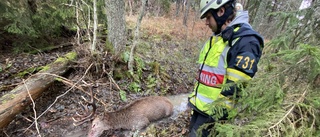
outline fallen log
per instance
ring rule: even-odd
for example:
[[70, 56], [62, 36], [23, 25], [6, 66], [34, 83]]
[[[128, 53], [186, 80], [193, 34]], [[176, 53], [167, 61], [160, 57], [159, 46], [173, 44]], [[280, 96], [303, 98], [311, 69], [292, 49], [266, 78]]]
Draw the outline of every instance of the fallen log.
[[4, 95], [0, 98], [0, 129], [2, 129], [8, 125], [14, 118], [14, 117], [22, 111], [27, 106], [31, 103], [31, 99], [29, 95], [30, 94], [33, 100], [38, 98], [55, 80], [55, 77], [52, 75], [47, 75], [43, 73], [47, 73], [58, 75], [62, 75], [68, 70], [70, 62], [76, 59], [77, 54], [75, 52], [71, 52], [62, 57], [59, 57], [56, 61], [44, 67], [42, 70], [26, 79], [24, 83], [18, 86], [11, 91]]

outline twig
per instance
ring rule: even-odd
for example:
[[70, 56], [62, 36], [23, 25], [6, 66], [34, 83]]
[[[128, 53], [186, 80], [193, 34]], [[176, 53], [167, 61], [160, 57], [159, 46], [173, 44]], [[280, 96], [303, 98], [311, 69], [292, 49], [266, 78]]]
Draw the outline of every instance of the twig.
[[308, 59], [308, 56], [305, 56], [305, 57], [296, 63], [296, 65], [297, 65], [303, 62], [307, 59]]
[[[96, 0], [93, 0], [93, 39], [92, 44], [90, 50], [91, 48], [91, 54], [95, 54], [94, 53], [96, 50], [97, 34], [98, 19], [97, 15], [97, 11]], [[90, 14], [89, 15], [90, 17]]]
[[313, 112], [310, 112], [310, 113], [313, 117], [313, 122], [312, 120], [311, 128], [315, 128], [313, 127], [316, 126], [316, 117], [313, 111], [314, 111], [315, 110], [309, 110]]
[[[76, 85], [70, 82], [66, 80], [68, 80], [68, 79], [62, 77], [63, 79], [67, 79], [65, 80], [62, 81], [62, 82], [67, 85], [71, 86]], [[88, 95], [90, 95], [90, 93], [86, 92], [82, 87], [74, 86], [75, 87]], [[93, 97], [99, 102], [105, 106], [109, 106], [106, 104], [98, 98], [95, 96]], [[61, 77], [60, 75], [59, 77]]]
[[21, 117], [29, 122], [33, 122], [33, 121], [25, 116], [21, 115], [20, 114]]
[[7, 137], [11, 137], [5, 132], [7, 131], [3, 131], [3, 132]]
[[[91, 17], [90, 10], [91, 12], [90, 7], [85, 1], [81, 0], [81, 2], [87, 6], [89, 10], [88, 11], [88, 19], [87, 30], [91, 30], [90, 29], [91, 24], [90, 26], [91, 19], [90, 21]], [[89, 31], [87, 33], [89, 41], [91, 41], [91, 35]]]
[[34, 113], [34, 121], [37, 132], [40, 137], [41, 137], [41, 136], [38, 126], [37, 118], [37, 114], [35, 108], [35, 103], [31, 95], [27, 85], [26, 86], [25, 81], [23, 78], [23, 82], [25, 86], [25, 87], [27, 90], [29, 97], [32, 102], [33, 109]]
[[121, 90], [121, 89], [112, 77], [109, 73], [107, 73], [109, 77], [109, 79], [113, 82], [111, 83], [115, 83], [114, 84], [120, 92]]
[[77, 26], [76, 24], [77, 30], [77, 36], [76, 34], [77, 39], [76, 40], [78, 45], [80, 45], [80, 33], [79, 20], [79, 15], [78, 4], [76, 1], [76, 22]]
[[0, 91], [10, 89], [8, 88], [14, 87], [20, 84], [18, 82], [17, 84], [13, 84], [9, 85], [0, 86]]
[[[40, 74], [49, 75], [62, 79], [61, 82], [65, 84], [66, 85], [76, 88], [81, 91], [87, 94], [88, 95], [89, 95], [91, 94], [87, 92], [81, 87], [80, 87], [73, 83], [68, 79], [61, 76], [55, 74], [45, 73], [37, 73]], [[98, 100], [100, 99], [95, 96], [94, 98], [99, 102], [105, 106], [109, 106], [103, 102], [104, 101]]]
[[[56, 103], [58, 99], [62, 97], [71, 91], [76, 85], [77, 84], [84, 78], [92, 66], [93, 64], [92, 62], [89, 67], [87, 69], [82, 77], [70, 88], [64, 93], [60, 95], [57, 97], [56, 98], [52, 104], [50, 105], [49, 106], [42, 114], [35, 118], [35, 120], [39, 119], [40, 117], [44, 115], [47, 111], [49, 111], [50, 108]], [[30, 128], [35, 122], [33, 122], [25, 131], [26, 133], [26, 130]]]
[[[285, 115], [275, 124], [270, 127], [269, 126], [269, 130], [276, 127], [277, 126], [291, 113], [296, 106], [296, 104], [293, 104], [293, 105]], [[307, 90], [309, 86], [307, 87], [306, 88], [304, 92], [300, 98], [298, 99], [297, 103], [301, 102], [307, 92]]]

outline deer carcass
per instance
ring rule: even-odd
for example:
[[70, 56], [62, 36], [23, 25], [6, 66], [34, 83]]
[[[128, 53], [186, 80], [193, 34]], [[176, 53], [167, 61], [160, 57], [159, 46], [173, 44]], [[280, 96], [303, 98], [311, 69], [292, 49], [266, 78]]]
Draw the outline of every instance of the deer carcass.
[[158, 120], [167, 117], [171, 116], [173, 112], [173, 106], [167, 97], [157, 96], [144, 97], [135, 101], [131, 103], [125, 107], [114, 112], [106, 112], [102, 115], [94, 116], [95, 107], [94, 102], [93, 96], [91, 93], [91, 100], [90, 104], [93, 105], [93, 112], [81, 120], [76, 122], [81, 124], [92, 119], [93, 121], [88, 134], [89, 137], [98, 137], [106, 130], [124, 129], [131, 130], [137, 130], [142, 129], [147, 126], [150, 122]]

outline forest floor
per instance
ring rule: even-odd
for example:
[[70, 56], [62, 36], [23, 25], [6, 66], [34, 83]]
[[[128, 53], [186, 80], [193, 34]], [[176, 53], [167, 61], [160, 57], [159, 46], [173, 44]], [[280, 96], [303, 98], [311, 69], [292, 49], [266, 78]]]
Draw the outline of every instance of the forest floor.
[[[89, 87], [84, 82], [94, 85], [94, 91], [97, 98], [98, 113], [109, 111], [115, 111], [131, 101], [144, 96], [154, 95], [171, 96], [188, 94], [192, 89], [194, 79], [197, 66], [195, 63], [202, 43], [207, 39], [211, 32], [209, 31], [204, 22], [199, 19], [191, 12], [188, 19], [188, 26], [184, 26], [182, 12], [177, 18], [172, 14], [161, 17], [148, 16], [143, 18], [140, 35], [141, 39], [136, 51], [136, 56], [140, 57], [146, 63], [142, 70], [141, 78], [141, 82], [138, 87], [132, 86], [132, 80], [126, 78], [127, 71], [125, 62], [117, 62], [115, 71], [122, 75], [115, 77], [110, 77], [108, 68], [110, 61], [110, 57], [106, 53], [102, 61], [98, 62], [93, 60], [85, 54], [80, 55], [78, 61], [74, 62], [70, 67], [72, 68], [64, 77], [75, 83], [83, 77], [82, 81], [77, 85], [87, 90]], [[16, 116], [9, 126], [0, 132], [0, 136], [17, 137], [34, 137], [38, 135], [52, 137], [64, 137], [62, 136], [75, 137], [86, 136], [90, 122], [74, 127], [72, 117], [76, 116], [76, 112], [82, 112], [81, 108], [78, 102], [82, 101], [81, 96], [89, 98], [84, 92], [77, 89], [68, 90], [71, 86], [65, 84], [60, 82], [56, 82], [35, 101], [35, 108], [36, 114], [39, 118], [35, 125], [33, 104], [31, 104], [21, 113]], [[83, 51], [76, 45], [66, 47], [35, 54], [19, 53], [13, 53], [13, 49], [2, 50], [0, 56], [0, 97], [18, 85], [21, 85], [26, 78], [38, 71], [36, 68], [52, 62], [59, 57], [72, 50]], [[184, 110], [180, 112], [176, 116], [157, 121], [138, 133], [139, 136], [158, 136], [156, 137], [169, 136], [175, 137], [188, 135], [189, 112]], [[127, 16], [126, 18], [129, 30], [133, 28], [136, 22], [137, 16]], [[105, 136], [125, 136], [128, 131], [120, 130], [105, 133]], [[152, 64], [159, 64], [159, 74], [154, 74], [152, 68]], [[121, 100], [120, 89], [125, 91], [127, 101]], [[98, 70], [102, 66], [107, 66], [106, 70]], [[73, 39], [59, 43], [73, 42]], [[88, 68], [89, 74], [84, 73]], [[130, 39], [127, 47], [130, 48]], [[92, 62], [93, 66], [89, 67]], [[60, 99], [56, 97], [60, 95]]]

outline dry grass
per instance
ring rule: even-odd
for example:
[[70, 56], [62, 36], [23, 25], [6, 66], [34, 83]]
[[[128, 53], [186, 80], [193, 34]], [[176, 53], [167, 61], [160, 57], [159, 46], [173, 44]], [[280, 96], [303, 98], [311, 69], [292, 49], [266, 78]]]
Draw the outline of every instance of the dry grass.
[[[171, 11], [166, 16], [158, 17], [147, 15], [143, 18], [140, 31], [142, 30], [146, 36], [156, 36], [154, 35], [162, 36], [166, 35], [170, 37], [175, 40], [183, 40], [198, 41], [202, 39], [207, 39], [211, 34], [211, 32], [207, 26], [206, 26], [204, 21], [199, 19], [199, 17], [195, 14], [194, 10], [190, 10], [189, 13], [188, 19], [187, 26], [183, 25], [183, 12], [180, 12], [179, 16], [177, 17], [175, 16], [175, 12], [174, 8], [171, 8]], [[135, 25], [137, 20], [138, 15], [135, 15], [131, 16], [127, 16], [126, 18], [127, 22], [129, 25], [129, 27], [134, 28]]]

